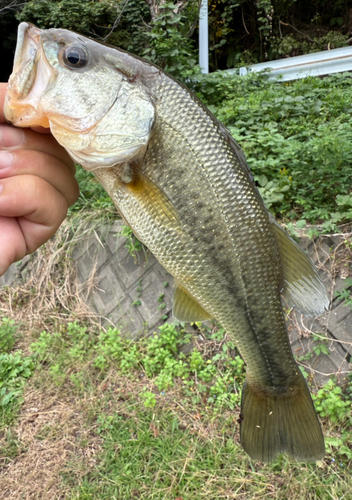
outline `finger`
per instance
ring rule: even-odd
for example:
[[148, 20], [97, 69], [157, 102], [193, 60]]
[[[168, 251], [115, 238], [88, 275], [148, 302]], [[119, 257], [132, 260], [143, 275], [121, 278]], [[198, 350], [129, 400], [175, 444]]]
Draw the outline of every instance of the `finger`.
[[0, 82], [0, 123], [5, 123], [4, 106], [4, 102], [7, 89], [7, 83], [4, 83]]
[[31, 175], [21, 175], [0, 180], [0, 215], [10, 217], [17, 217], [24, 216], [33, 221], [48, 226], [58, 226], [56, 218], [64, 218], [68, 207], [65, 198], [49, 183], [39, 177]]
[[0, 276], [2, 276], [11, 264], [21, 259], [26, 255], [27, 251], [26, 243], [21, 229], [16, 218], [4, 217], [0, 216], [0, 246], [1, 250], [0, 269]]
[[59, 145], [52, 135], [39, 134], [29, 129], [23, 129], [6, 125], [2, 125], [0, 128], [0, 145], [1, 149], [12, 150], [24, 149], [40, 151], [52, 155], [67, 165], [74, 174], [75, 172], [75, 164], [64, 148]]
[[67, 203], [64, 197], [49, 183], [39, 177], [28, 175], [22, 175], [1, 180], [0, 185], [0, 216], [12, 217], [16, 217], [21, 228], [25, 239], [27, 251], [29, 253], [34, 251], [52, 236], [58, 228], [65, 217], [67, 212]]
[[71, 206], [77, 199], [79, 195], [79, 189], [78, 184], [71, 171], [67, 166], [56, 158], [43, 152], [23, 150], [0, 151], [0, 179], [3, 179], [15, 176], [28, 175], [33, 175], [41, 178], [49, 183], [62, 194], [65, 198], [68, 206]]

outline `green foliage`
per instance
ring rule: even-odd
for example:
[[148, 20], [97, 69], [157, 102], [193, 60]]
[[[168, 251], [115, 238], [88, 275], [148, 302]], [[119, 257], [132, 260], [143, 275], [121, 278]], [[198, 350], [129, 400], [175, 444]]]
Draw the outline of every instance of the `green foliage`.
[[136, 262], [138, 258], [138, 257], [137, 253], [143, 250], [143, 246], [142, 244], [137, 238], [134, 234], [131, 228], [128, 226], [123, 225], [122, 228], [120, 235], [127, 239], [125, 245], [128, 250], [129, 254], [133, 257]]
[[148, 40], [146, 35], [147, 27], [150, 25], [151, 19], [150, 11], [147, 2], [144, 0], [121, 0], [117, 3], [120, 9], [119, 21], [115, 29], [111, 31], [112, 26], [107, 30], [109, 35], [106, 41], [110, 44], [128, 51], [136, 55], [142, 56], [143, 52], [147, 45]]
[[121, 333], [118, 329], [114, 328], [110, 328], [105, 332], [101, 332], [99, 336], [97, 344], [95, 348], [97, 352], [97, 355], [94, 360], [94, 365], [101, 370], [106, 370], [113, 363], [117, 363], [122, 357], [127, 346], [126, 345], [121, 337]]
[[344, 300], [344, 301], [343, 305], [351, 308], [352, 310], [352, 295], [351, 291], [352, 283], [352, 279], [350, 278], [349, 278], [345, 280], [345, 286], [344, 286], [342, 291], [341, 292], [337, 291], [335, 291], [335, 295], [336, 297]]
[[[99, 378], [103, 377], [112, 368], [134, 379], [140, 370], [155, 384], [159, 391], [164, 391], [173, 387], [176, 382], [181, 380], [187, 394], [195, 398], [194, 389], [198, 390], [208, 398], [208, 402], [219, 408], [225, 405], [233, 409], [240, 399], [240, 384], [244, 378], [244, 364], [231, 343], [223, 344], [222, 351], [207, 359], [194, 348], [188, 356], [181, 351], [181, 347], [191, 342], [191, 336], [173, 325], [165, 324], [149, 338], [132, 341], [123, 337], [119, 329], [111, 328], [96, 335], [89, 331], [86, 326], [73, 322], [62, 326], [60, 331], [54, 333], [42, 332], [37, 340], [31, 344], [30, 349], [38, 365], [46, 366], [49, 377], [57, 385], [62, 386], [69, 379], [78, 391], [85, 388], [84, 367], [88, 361], [100, 373]], [[216, 333], [214, 339], [223, 337], [223, 331]], [[141, 396], [149, 401], [148, 396]]]
[[45, 29], [54, 28], [63, 28], [84, 33], [90, 34], [93, 27], [97, 28], [99, 26], [113, 22], [116, 15], [116, 11], [112, 4], [105, 2], [97, 2], [90, 0], [81, 0], [78, 2], [75, 0], [31, 0], [25, 4], [17, 16], [18, 21], [22, 21], [31, 22], [41, 28]]
[[22, 397], [25, 381], [32, 375], [34, 367], [33, 361], [30, 357], [26, 356], [20, 351], [10, 352], [14, 347], [18, 337], [17, 332], [18, 328], [14, 321], [7, 318], [2, 318], [0, 325], [0, 416], [0, 428], [12, 421], [16, 414], [19, 407], [23, 400]]
[[17, 335], [17, 327], [14, 321], [7, 318], [2, 318], [0, 324], [0, 353], [6, 353], [10, 352], [13, 348], [16, 342]]
[[91, 211], [103, 209], [109, 212], [115, 212], [114, 206], [112, 201], [102, 186], [96, 179], [93, 173], [85, 170], [78, 164], [76, 166], [76, 177], [80, 190], [80, 194], [78, 199], [73, 206], [69, 208], [69, 213], [75, 213], [84, 210], [91, 210]]
[[302, 361], [311, 359], [314, 355], [318, 356], [321, 354], [329, 355], [330, 353], [330, 349], [329, 351], [328, 344], [329, 340], [327, 338], [325, 339], [321, 337], [323, 336], [314, 335], [313, 333], [312, 337], [313, 341], [313, 346], [310, 352], [309, 352], [303, 356], [300, 357], [299, 360]]
[[25, 381], [32, 375], [34, 368], [33, 360], [29, 357], [23, 355], [21, 351], [18, 351], [14, 353], [6, 353], [0, 354], [0, 412], [10, 409], [12, 411], [14, 406], [19, 406], [22, 401], [22, 395]]
[[229, 76], [219, 73], [212, 75], [198, 77], [196, 88], [201, 98], [208, 104], [219, 120], [227, 126], [246, 154], [248, 163], [258, 183], [259, 189], [266, 203], [276, 215], [322, 223], [322, 229], [327, 233], [339, 223], [352, 218], [351, 204], [352, 148], [352, 122], [351, 105], [352, 99], [351, 74], [329, 76], [323, 79], [311, 78], [285, 83], [269, 82], [265, 75]]
[[337, 385], [331, 378], [324, 387], [319, 390], [317, 394], [313, 394], [313, 398], [316, 410], [321, 417], [328, 417], [334, 423], [342, 422], [351, 417], [351, 408], [352, 401], [346, 398], [346, 397], [343, 393], [342, 388]]
[[[71, 0], [32, 0], [25, 2], [18, 0], [1, 0], [0, 26], [2, 30], [2, 54], [7, 67], [5, 75], [9, 75], [13, 53], [17, 20], [32, 22], [43, 28], [59, 27], [71, 29], [107, 42], [141, 56], [146, 56], [164, 67], [174, 75], [183, 79], [196, 71], [198, 28], [198, 0], [178, 1], [155, 2], [160, 15], [152, 19], [151, 10], [145, 0], [118, 0], [106, 1], [82, 0], [78, 2]], [[352, 0], [344, 0], [333, 2], [326, 0], [315, 0], [308, 2], [300, 0], [209, 0], [209, 40], [210, 66], [213, 70], [231, 68], [268, 60], [345, 46], [350, 35], [349, 16]]]
[[[59, 331], [52, 333], [45, 331], [41, 332], [37, 341], [31, 343], [30, 348], [33, 358], [38, 364], [49, 364], [49, 374], [52, 380], [59, 386], [63, 384], [66, 378], [66, 368], [72, 363], [79, 366], [79, 363], [85, 362], [87, 354], [93, 347], [94, 339], [88, 328], [84, 325], [81, 325], [76, 321], [62, 325]], [[84, 387], [84, 380], [81, 386]], [[75, 381], [79, 380], [76, 377]]]
[[144, 406], [147, 408], [151, 408], [155, 407], [156, 403], [156, 399], [155, 394], [149, 391], [146, 391], [141, 394]]
[[159, 6], [159, 15], [153, 22], [151, 31], [146, 33], [149, 39], [149, 47], [145, 48], [143, 52], [143, 56], [161, 67], [178, 79], [184, 80], [196, 72], [197, 56], [193, 40], [187, 36], [193, 22], [197, 19], [198, 11], [198, 3], [194, 1], [189, 1], [187, 5], [188, 8], [181, 13], [175, 15], [175, 3], [168, 1]]

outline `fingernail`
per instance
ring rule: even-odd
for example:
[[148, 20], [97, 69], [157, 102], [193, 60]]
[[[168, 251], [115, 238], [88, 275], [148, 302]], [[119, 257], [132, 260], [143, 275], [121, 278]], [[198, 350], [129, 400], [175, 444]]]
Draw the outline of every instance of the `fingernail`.
[[0, 185], [0, 194], [1, 194], [3, 190], [3, 186], [1, 183]]
[[18, 128], [7, 126], [2, 126], [0, 129], [0, 147], [4, 148], [8, 148], [15, 147], [20, 145], [24, 142], [25, 136], [24, 131]]
[[9, 167], [12, 165], [13, 161], [13, 156], [10, 152], [4, 151], [0, 151], [0, 169]]

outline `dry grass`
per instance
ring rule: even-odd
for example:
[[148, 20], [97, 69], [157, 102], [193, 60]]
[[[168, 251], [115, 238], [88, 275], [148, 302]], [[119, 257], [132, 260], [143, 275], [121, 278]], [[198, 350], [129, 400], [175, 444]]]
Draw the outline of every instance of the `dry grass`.
[[[29, 383], [17, 425], [10, 431], [11, 439], [22, 450], [13, 460], [7, 456], [0, 457], [0, 499], [33, 499], [54, 500], [66, 497], [61, 484], [60, 474], [64, 465], [74, 456], [81, 456], [83, 469], [91, 467], [95, 464], [95, 456], [100, 447], [99, 439], [91, 434], [91, 429], [84, 429], [84, 417], [82, 413], [85, 403], [81, 398], [67, 397], [51, 384], [35, 387], [35, 380]], [[75, 244], [89, 237], [94, 228], [87, 220], [82, 224], [77, 225], [78, 219], [73, 218], [64, 222], [54, 238], [49, 241], [32, 256], [28, 256], [20, 268], [25, 279], [21, 282], [17, 280], [16, 285], [3, 287], [0, 292], [0, 307], [1, 315], [14, 320], [21, 325], [21, 338], [16, 346], [27, 354], [29, 345], [33, 340], [32, 333], [44, 330], [53, 331], [59, 324], [77, 320], [100, 324], [99, 316], [91, 310], [86, 299], [95, 287], [95, 267], [86, 283], [80, 284], [77, 278], [75, 265], [71, 256]], [[4, 433], [0, 438], [0, 448], [7, 449], [9, 436]]]
[[[23, 451], [12, 460], [1, 458], [3, 463], [0, 469], [0, 500], [32, 500], [36, 499], [51, 500], [58, 500], [67, 497], [60, 475], [65, 464], [74, 457], [80, 456], [85, 472], [96, 465], [96, 455], [100, 450], [100, 439], [85, 424], [84, 411], [85, 401], [74, 399], [67, 400], [55, 390], [39, 389], [30, 388], [27, 392], [19, 420], [13, 432]], [[6, 436], [0, 438], [0, 446], [5, 444]]]
[[96, 281], [95, 268], [92, 269], [89, 279], [81, 285], [76, 275], [76, 268], [71, 256], [75, 245], [89, 238], [94, 229], [90, 217], [81, 223], [78, 215], [68, 220], [65, 220], [55, 236], [31, 256], [27, 256], [24, 260], [24, 265], [19, 266], [23, 280], [17, 279], [15, 286], [4, 286], [0, 292], [0, 311], [2, 315], [14, 320], [18, 323], [25, 323], [27, 329], [34, 329], [38, 331], [44, 328], [50, 329], [50, 324], [78, 320], [98, 321], [99, 316], [90, 309], [87, 298], [94, 289]]

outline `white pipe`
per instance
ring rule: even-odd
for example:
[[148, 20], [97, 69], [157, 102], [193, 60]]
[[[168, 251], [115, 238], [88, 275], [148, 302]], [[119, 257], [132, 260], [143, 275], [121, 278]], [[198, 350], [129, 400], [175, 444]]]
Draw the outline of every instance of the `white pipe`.
[[208, 19], [208, 0], [202, 0], [199, 15], [199, 64], [202, 73], [209, 74], [209, 50]]

